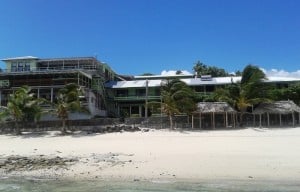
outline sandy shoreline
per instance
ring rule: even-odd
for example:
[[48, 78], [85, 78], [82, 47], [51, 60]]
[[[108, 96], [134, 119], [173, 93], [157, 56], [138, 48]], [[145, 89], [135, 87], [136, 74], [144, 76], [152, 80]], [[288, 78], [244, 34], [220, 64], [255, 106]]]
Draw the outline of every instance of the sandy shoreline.
[[27, 134], [20, 136], [0, 135], [0, 158], [17, 155], [28, 157], [43, 155], [51, 157], [76, 158], [77, 161], [63, 168], [54, 167], [45, 169], [7, 172], [0, 168], [0, 177], [28, 177], [57, 179], [105, 179], [128, 180], [149, 180], [161, 182], [165, 180], [220, 180], [224, 179], [233, 180], [261, 180], [300, 181], [300, 128], [269, 129], [263, 129], [251, 128], [239, 130], [203, 131], [178, 131], [158, 130], [146, 132], [95, 134], [86, 135], [82, 134], [77, 134], [66, 136], [59, 136], [57, 132], [47, 132], [41, 135]]

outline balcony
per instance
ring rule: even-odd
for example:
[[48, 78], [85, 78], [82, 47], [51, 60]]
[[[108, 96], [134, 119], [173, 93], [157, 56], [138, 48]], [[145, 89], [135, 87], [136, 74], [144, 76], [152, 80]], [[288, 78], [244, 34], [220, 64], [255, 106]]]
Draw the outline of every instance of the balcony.
[[[113, 98], [115, 99], [113, 100], [118, 101], [142, 101], [146, 100], [146, 96], [118, 96]], [[155, 100], [160, 100], [161, 98], [161, 96], [148, 96], [148, 101]]]

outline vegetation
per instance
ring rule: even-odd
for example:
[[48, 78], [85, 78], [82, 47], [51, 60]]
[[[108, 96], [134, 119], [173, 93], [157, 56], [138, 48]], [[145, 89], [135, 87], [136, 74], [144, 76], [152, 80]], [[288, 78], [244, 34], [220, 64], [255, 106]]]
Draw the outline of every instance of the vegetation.
[[170, 122], [170, 128], [173, 129], [173, 118], [175, 114], [185, 113], [187, 114], [191, 114], [196, 108], [195, 95], [194, 91], [183, 82], [177, 79], [172, 79], [174, 80], [169, 80], [161, 87], [162, 105], [162, 109], [161, 110], [167, 115], [168, 115]]
[[300, 105], [300, 83], [292, 85], [292, 86], [279, 89], [273, 89], [271, 93], [273, 101], [274, 100], [292, 100], [295, 104]]
[[266, 102], [270, 101], [270, 94], [271, 87], [266, 84], [262, 82], [266, 77], [264, 73], [256, 66], [249, 65], [245, 67], [242, 73], [242, 78], [240, 83], [233, 83], [224, 88], [217, 89], [215, 93], [215, 99], [219, 101], [223, 101], [227, 102], [237, 110], [240, 112], [240, 126], [242, 126], [243, 119], [243, 115], [247, 110], [250, 107], [257, 104], [262, 102]]
[[211, 75], [213, 77], [222, 77], [229, 76], [229, 73], [224, 70], [224, 69], [213, 66], [208, 66], [202, 63], [201, 61], [197, 61], [194, 66], [193, 68], [195, 73], [196, 72], [199, 75]]
[[30, 93], [31, 89], [27, 86], [23, 86], [14, 91], [13, 93], [9, 95], [7, 106], [5, 107], [2, 106], [2, 110], [0, 114], [0, 117], [5, 118], [11, 119], [15, 124], [15, 133], [19, 135], [21, 132], [20, 126], [26, 122], [29, 121], [36, 121], [40, 119], [42, 112], [42, 110], [40, 106], [41, 103], [46, 102], [42, 99], [37, 99], [34, 95], [33, 93]]
[[55, 113], [57, 116], [62, 122], [61, 131], [63, 134], [67, 132], [66, 125], [66, 123], [69, 118], [69, 113], [72, 112], [80, 111], [84, 111], [84, 108], [81, 106], [80, 97], [83, 96], [83, 92], [77, 84], [71, 83], [66, 85], [65, 86], [65, 87], [59, 90], [56, 102], [54, 104]]

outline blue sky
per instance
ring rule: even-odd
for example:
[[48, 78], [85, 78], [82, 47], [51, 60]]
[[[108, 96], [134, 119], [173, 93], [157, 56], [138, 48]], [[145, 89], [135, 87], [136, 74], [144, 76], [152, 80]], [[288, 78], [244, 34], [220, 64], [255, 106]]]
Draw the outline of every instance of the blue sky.
[[199, 60], [208, 65], [213, 65], [231, 71], [241, 70], [249, 63], [257, 65], [267, 70], [275, 69], [293, 72], [298, 70], [300, 75], [300, 1], [296, 0], [62, 0], [1, 0], [0, 5], [0, 58], [32, 55], [40, 58], [82, 56], [96, 56], [100, 60], [109, 64], [117, 73], [138, 75], [147, 72], [159, 74], [164, 70], [187, 70], [191, 72], [195, 62]]

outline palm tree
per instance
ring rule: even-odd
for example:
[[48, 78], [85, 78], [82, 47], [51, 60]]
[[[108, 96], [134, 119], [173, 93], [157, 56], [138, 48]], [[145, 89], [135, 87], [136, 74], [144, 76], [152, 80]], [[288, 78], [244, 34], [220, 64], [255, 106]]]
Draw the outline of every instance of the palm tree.
[[173, 118], [175, 114], [186, 113], [186, 114], [190, 114], [196, 108], [194, 91], [188, 87], [185, 83], [177, 79], [173, 79], [175, 80], [169, 80], [161, 87], [162, 107], [162, 111], [167, 115], [168, 115], [170, 122], [170, 128], [173, 129]]
[[39, 99], [34, 97], [34, 93], [31, 93], [31, 89], [27, 86], [23, 86], [14, 91], [13, 93], [9, 95], [7, 106], [5, 107], [2, 106], [2, 110], [0, 114], [1, 117], [10, 118], [14, 121], [15, 125], [15, 131], [17, 135], [21, 134], [20, 125], [27, 121], [35, 120], [33, 121], [35, 121], [40, 119], [42, 112], [42, 110], [40, 106], [44, 101], [43, 99]]
[[216, 90], [215, 95], [216, 100], [223, 101], [227, 102], [240, 112], [240, 126], [242, 126], [243, 119], [243, 115], [247, 110], [250, 107], [261, 102], [266, 102], [270, 101], [269, 96], [270, 86], [261, 82], [266, 79], [266, 77], [262, 70], [260, 70], [257, 66], [249, 65], [245, 67], [242, 73], [242, 78], [240, 83], [233, 83], [225, 88], [220, 88]]
[[55, 113], [60, 120], [61, 118], [62, 124], [61, 131], [63, 135], [67, 132], [66, 127], [66, 122], [69, 118], [69, 113], [71, 112], [82, 111], [84, 110], [82, 106], [81, 107], [80, 97], [83, 96], [83, 92], [81, 88], [76, 84], [72, 83], [65, 85], [65, 87], [59, 90], [57, 98], [55, 103], [54, 104]]

